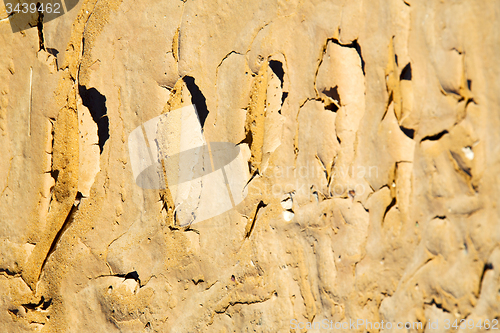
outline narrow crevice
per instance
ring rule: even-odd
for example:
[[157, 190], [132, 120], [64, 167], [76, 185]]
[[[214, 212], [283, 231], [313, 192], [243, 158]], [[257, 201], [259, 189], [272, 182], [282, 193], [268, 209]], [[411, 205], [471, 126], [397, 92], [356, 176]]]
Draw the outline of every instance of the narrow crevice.
[[384, 213], [383, 218], [382, 220], [384, 221], [386, 216], [390, 209], [396, 205], [396, 198], [393, 198], [391, 202], [387, 208], [386, 208]]
[[104, 145], [109, 138], [109, 119], [107, 113], [106, 101], [106, 97], [100, 93], [97, 89], [93, 88], [87, 89], [86, 86], [79, 85], [79, 94], [82, 100], [83, 105], [87, 107], [91, 114], [92, 118], [96, 124], [98, 128], [98, 144], [100, 149], [100, 153], [102, 154]]
[[[50, 172], [51, 176], [54, 180], [54, 184], [50, 189], [50, 197], [48, 207], [48, 211], [50, 211], [52, 203], [53, 198], [53, 192], [58, 179], [59, 171], [60, 170], [52, 170]], [[52, 148], [54, 146], [53, 142], [52, 144]], [[51, 166], [51, 169], [52, 169], [53, 166]], [[53, 161], [52, 162], [53, 164]]]
[[172, 54], [176, 62], [179, 62], [180, 46], [180, 27], [178, 27], [174, 35], [172, 42]]
[[43, 10], [41, 10], [42, 7], [39, 1], [36, 3], [37, 13], [38, 11], [37, 25], [39, 41], [39, 51], [41, 50], [45, 50], [44, 40], [43, 25], [43, 21], [44, 15]]
[[483, 267], [483, 268], [479, 284], [478, 291], [478, 296], [481, 292], [483, 283], [485, 274], [489, 270], [493, 270], [493, 268], [494, 268], [492, 263], [485, 263]]
[[364, 76], [366, 76], [365, 69], [365, 62], [363, 58], [362, 53], [361, 47], [356, 39], [353, 43], [353, 45], [357, 52], [359, 56], [361, 63], [361, 68]]
[[466, 165], [460, 155], [459, 155], [453, 151], [450, 150], [451, 157], [452, 157], [456, 164], [459, 169], [462, 170], [470, 179], [472, 176], [472, 171], [470, 167]]
[[194, 106], [195, 104], [196, 111], [198, 115], [200, 122], [202, 128], [204, 129], [205, 122], [209, 112], [207, 107], [206, 100], [203, 94], [199, 88], [196, 84], [194, 78], [190, 76], [185, 76], [183, 79], [191, 95], [191, 101]]
[[198, 285], [200, 283], [205, 282], [203, 278], [193, 278], [192, 281], [195, 285]]
[[330, 176], [327, 170], [326, 166], [321, 159], [316, 153], [315, 156], [315, 157], [317, 161], [318, 161], [320, 165], [323, 170], [324, 174], [326, 178], [326, 181], [329, 183]]
[[100, 275], [93, 278], [95, 279], [107, 277], [117, 277], [125, 279], [130, 279], [134, 280], [140, 284], [141, 282], [139, 275], [136, 270], [128, 273], [120, 273], [110, 274]]
[[439, 309], [443, 311], [444, 312], [449, 313], [451, 312], [444, 308], [443, 307], [441, 303], [437, 303], [434, 298], [433, 298], [431, 302], [429, 302], [423, 303], [430, 306], [434, 305]]
[[0, 274], [3, 273], [4, 273], [9, 276], [18, 276], [19, 274], [15, 272], [11, 271], [8, 269], [4, 268], [0, 268]]
[[246, 136], [243, 140], [236, 144], [239, 145], [245, 143], [250, 147], [251, 147], [253, 139], [253, 137], [251, 131], [247, 131]]
[[387, 102], [386, 106], [385, 111], [381, 119], [382, 122], [385, 118], [385, 116], [386, 116], [391, 103], [393, 102], [393, 91], [390, 91], [389, 96], [388, 102]]
[[19, 310], [17, 309], [8, 309], [8, 312], [13, 315], [17, 317], [19, 316]]
[[260, 209], [266, 207], [267, 205], [261, 200], [257, 206], [253, 218], [251, 219], [250, 226], [247, 231], [245, 237], [245, 238], [249, 238], [254, 228], [257, 216]]
[[221, 60], [216, 69], [217, 72], [219, 68], [220, 68], [222, 64], [231, 54], [242, 55], [242, 54], [238, 52], [233, 50], [234, 51], [232, 51], [225, 55], [223, 59]]
[[188, 224], [183, 230], [185, 232], [191, 232], [189, 231], [197, 233], [198, 235], [200, 234], [199, 230], [192, 228], [192, 224]]
[[[86, 50], [85, 46], [86, 44], [86, 40], [84, 36], [82, 36], [81, 49], [81, 54], [84, 55]], [[81, 62], [79, 63], [78, 64], [78, 73], [77, 77], [79, 77], [79, 74], [81, 66]]]
[[428, 140], [431, 141], [436, 141], [440, 139], [446, 134], [449, 132], [446, 130], [444, 130], [434, 135], [427, 136], [422, 139], [421, 142]]
[[22, 306], [26, 309], [34, 311], [39, 310], [47, 310], [50, 306], [52, 303], [52, 298], [46, 301], [45, 300], [44, 296], [41, 296], [41, 300], [37, 303], [32, 303], [22, 304]]
[[58, 243], [63, 234], [68, 228], [72, 221], [73, 221], [74, 215], [78, 209], [81, 200], [83, 196], [81, 192], [77, 192], [75, 199], [75, 201], [68, 214], [61, 228], [56, 235], [56, 236], [52, 242], [51, 246], [44, 260], [40, 269], [40, 274], [41, 274], [47, 261], [50, 256], [55, 250]]
[[[333, 39], [327, 39], [325, 44], [323, 46], [319, 61], [317, 66], [314, 78], [314, 89], [316, 93], [316, 96], [319, 97], [319, 93], [317, 89], [316, 81], [318, 76], [319, 71], [323, 62], [325, 54], [326, 54], [329, 42], [333, 41], [331, 40]], [[300, 105], [301, 108], [309, 99], [308, 97], [305, 102]]]
[[[260, 174], [258, 170], [256, 170], [252, 175], [245, 185], [244, 188], [245, 190], [246, 188], [253, 180], [255, 178], [258, 176], [260, 176]], [[249, 164], [249, 169], [251, 166], [249, 162]]]
[[222, 309], [217, 309], [216, 308], [215, 313], [221, 314], [225, 313], [230, 306], [241, 305], [249, 305], [259, 303], [263, 303], [271, 299], [271, 296], [278, 293], [275, 291], [273, 291], [269, 297], [255, 300], [248, 300], [229, 302], [227, 306], [222, 307]]

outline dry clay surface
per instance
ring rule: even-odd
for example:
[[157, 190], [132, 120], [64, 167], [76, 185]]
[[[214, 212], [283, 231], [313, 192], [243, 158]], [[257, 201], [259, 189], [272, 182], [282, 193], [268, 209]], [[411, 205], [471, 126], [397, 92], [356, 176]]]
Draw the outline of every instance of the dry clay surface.
[[[374, 322], [422, 322], [464, 319], [482, 320], [500, 318], [500, 228], [499, 217], [500, 177], [500, 1], [332, 0], [179, 1], [83, 0], [66, 15], [13, 34], [3, 3], [0, 15], [0, 332], [289, 332], [292, 318], [300, 322], [367, 320]], [[248, 167], [247, 197], [235, 208], [207, 220], [183, 227], [176, 221], [175, 204], [170, 189], [143, 189], [135, 183], [128, 146], [129, 133], [151, 119], [194, 102], [208, 111], [202, 130], [207, 141], [237, 144]], [[338, 330], [365, 332], [365, 328]]]

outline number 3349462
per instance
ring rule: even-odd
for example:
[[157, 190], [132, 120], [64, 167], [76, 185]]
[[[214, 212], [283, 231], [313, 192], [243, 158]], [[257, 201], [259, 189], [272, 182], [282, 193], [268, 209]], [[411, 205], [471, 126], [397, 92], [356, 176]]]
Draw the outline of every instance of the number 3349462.
[[34, 13], [38, 12], [43, 13], [49, 13], [47, 14], [53, 13], [60, 14], [61, 4], [59, 3], [48, 3], [44, 5], [43, 3], [19, 3], [15, 4], [9, 3], [5, 3], [7, 14], [16, 13]]
[[489, 320], [487, 319], [483, 321], [481, 320], [475, 321], [472, 319], [468, 319], [456, 320], [452, 323], [449, 319], [445, 319], [444, 328], [447, 329], [453, 328], [456, 329], [472, 329], [476, 328], [490, 330], [488, 329], [498, 330], [498, 319]]

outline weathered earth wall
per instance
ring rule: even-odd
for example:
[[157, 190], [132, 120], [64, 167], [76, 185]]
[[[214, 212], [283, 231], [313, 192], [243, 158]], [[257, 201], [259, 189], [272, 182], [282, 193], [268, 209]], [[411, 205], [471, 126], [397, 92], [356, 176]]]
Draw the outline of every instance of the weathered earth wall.
[[[500, 319], [500, 231], [498, 199], [500, 195], [500, 1], [332, 0], [181, 1], [81, 0], [69, 13], [14, 33], [5, 8], [0, 4], [0, 329], [4, 332], [296, 332], [292, 323], [361, 320], [376, 322], [421, 322], [426, 328], [392, 329], [399, 332], [445, 332], [445, 321]], [[142, 189], [134, 180], [128, 135], [147, 121], [192, 103], [208, 113], [203, 125], [203, 137], [210, 142], [228, 142], [238, 145], [245, 162], [246, 198], [234, 208], [201, 222], [182, 227], [177, 220], [173, 189]], [[347, 332], [377, 332], [363, 326], [336, 330]], [[430, 329], [428, 323], [438, 320], [440, 329]]]

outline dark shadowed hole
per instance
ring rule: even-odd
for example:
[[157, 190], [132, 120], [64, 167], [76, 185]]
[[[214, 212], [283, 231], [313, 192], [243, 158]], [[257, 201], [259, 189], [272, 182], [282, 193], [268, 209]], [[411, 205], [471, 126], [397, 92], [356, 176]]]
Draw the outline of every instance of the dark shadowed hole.
[[251, 132], [249, 129], [246, 133], [246, 137], [236, 145], [239, 145], [243, 143], [249, 144], [248, 145], [250, 148], [251, 146], [253, 141], [253, 137]]
[[[32, 303], [22, 304], [22, 306], [26, 308], [31, 310], [35, 310], [42, 305], [45, 301], [44, 296], [41, 296], [41, 299], [39, 303]], [[51, 300], [50, 301], [51, 303]]]
[[404, 68], [401, 73], [400, 78], [400, 80], [412, 80], [412, 72], [411, 63], [408, 63]]
[[57, 56], [59, 52], [57, 49], [51, 48], [46, 48], [46, 51], [50, 54], [56, 57], [57, 57]]
[[58, 177], [59, 173], [59, 170], [55, 169], [57, 170], [52, 170], [51, 173], [51, 175], [55, 182], [57, 182]]
[[335, 86], [335, 87], [328, 89], [323, 90], [322, 92], [327, 96], [335, 100], [339, 103], [339, 105], [341, 104], [341, 100], [340, 96], [338, 92], [338, 86]]
[[329, 89], [323, 89], [322, 93], [334, 100], [339, 104], [337, 105], [334, 103], [325, 103], [325, 109], [333, 112], [337, 112], [339, 108], [338, 105], [340, 105], [341, 105], [341, 100], [340, 96], [338, 92], [338, 85], [334, 87]]
[[[282, 97], [282, 99], [281, 104], [283, 105], [285, 101], [288, 96], [288, 92], [283, 92]], [[280, 113], [281, 115], [281, 110], [279, 111]]]
[[138, 282], [139, 284], [140, 282], [140, 281], [138, 273], [135, 271], [131, 272], [130, 272], [126, 274], [124, 278], [127, 279], [132, 279]]
[[325, 109], [328, 110], [329, 110], [336, 113], [338, 111], [338, 107], [334, 103], [330, 103], [330, 104], [325, 105]]
[[280, 79], [281, 83], [281, 88], [283, 88], [284, 74], [283, 66], [281, 62], [275, 60], [271, 60], [269, 63], [269, 65], [272, 70], [277, 76]]
[[412, 139], [414, 138], [415, 131], [413, 130], [415, 129], [411, 129], [400, 126], [400, 128], [405, 135]]
[[428, 303], [431, 307], [432, 305], [436, 306], [436, 307], [444, 312], [449, 313], [449, 311], [448, 310], [443, 308], [442, 303], [437, 303], [434, 299], [434, 297], [430, 303]]
[[471, 90], [472, 82], [469, 78], [467, 81], [467, 84], [468, 90]]
[[42, 303], [41, 309], [43, 310], [47, 310], [49, 306], [50, 306], [52, 302], [52, 298], [50, 299], [49, 300]]
[[105, 143], [109, 137], [109, 120], [107, 116], [106, 100], [105, 96], [101, 94], [94, 88], [87, 89], [85, 86], [79, 85], [79, 93], [82, 99], [83, 105], [87, 107], [91, 114], [92, 118], [97, 125], [98, 129], [98, 133], [100, 153], [102, 154], [103, 148]]
[[194, 78], [190, 76], [185, 76], [183, 79], [191, 95], [191, 102], [195, 105], [196, 109], [202, 128], [204, 128], [204, 125], [209, 112], [206, 103], [206, 99], [203, 94], [199, 88], [196, 84]]

